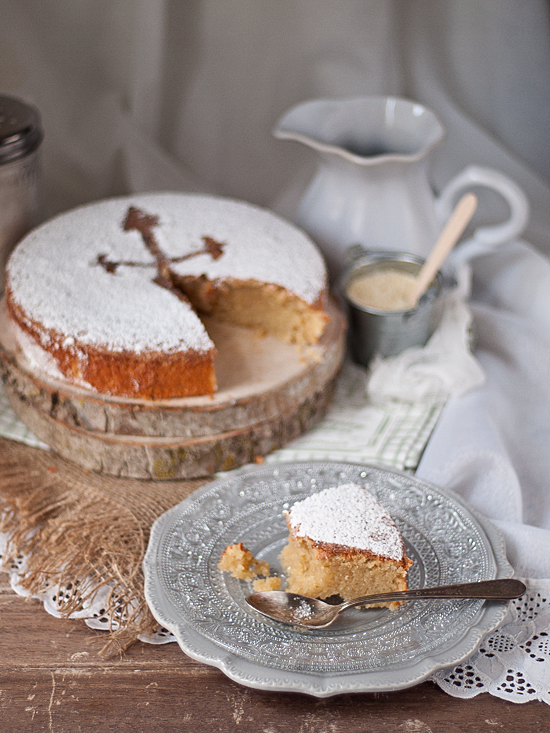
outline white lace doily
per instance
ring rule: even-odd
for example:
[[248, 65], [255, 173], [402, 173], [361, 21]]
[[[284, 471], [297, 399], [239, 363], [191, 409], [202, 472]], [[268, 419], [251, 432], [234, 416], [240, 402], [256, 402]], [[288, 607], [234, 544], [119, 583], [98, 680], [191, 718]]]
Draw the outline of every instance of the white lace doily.
[[[443, 690], [454, 697], [471, 698], [483, 692], [517, 703], [539, 700], [550, 704], [550, 580], [536, 580], [522, 579], [527, 587], [527, 592], [522, 598], [510, 602], [508, 613], [500, 627], [483, 639], [478, 650], [469, 658], [456, 667], [437, 672], [430, 678]], [[75, 619], [83, 619], [90, 628], [102, 630], [118, 629], [122, 614], [115, 612], [110, 619], [105, 609], [110, 589], [104, 586], [92, 600], [83, 604], [81, 609], [69, 617]], [[54, 585], [45, 592], [33, 596], [44, 604], [45, 610], [53, 616], [60, 617], [59, 607], [61, 598], [68, 598], [78, 594], [79, 581], [64, 588]], [[8, 568], [12, 590], [21, 595], [28, 595], [18, 583], [20, 574], [24, 573], [25, 561], [22, 556]], [[176, 642], [175, 637], [165, 629], [159, 629], [153, 636], [138, 636], [144, 643], [161, 644]], [[7, 537], [0, 533], [0, 565]]]
[[441, 670], [432, 676], [432, 680], [454, 697], [469, 698], [484, 692], [517, 703], [539, 700], [550, 704], [550, 580], [524, 580], [528, 592], [521, 598], [510, 602], [507, 616], [498, 629], [483, 640], [478, 650], [468, 659], [453, 669]]
[[[122, 610], [117, 609], [117, 598], [110, 598], [111, 588], [107, 585], [100, 588], [92, 598], [85, 601], [79, 601], [79, 594], [81, 583], [78, 579], [64, 587], [58, 584], [53, 585], [43, 592], [38, 594], [33, 594], [32, 598], [36, 599], [43, 603], [45, 610], [53, 616], [59, 618], [63, 617], [60, 611], [61, 603], [75, 597], [80, 604], [80, 608], [67, 617], [71, 619], [82, 619], [90, 628], [98, 630], [118, 630], [124, 615]], [[25, 597], [31, 595], [20, 585], [20, 576], [24, 575], [26, 562], [24, 557], [20, 556], [5, 569], [2, 564], [4, 552], [8, 537], [0, 532], [0, 567], [9, 574], [10, 584], [14, 592]], [[169, 632], [160, 628], [154, 635], [149, 636], [139, 635], [139, 639], [147, 643], [162, 644], [175, 641], [175, 637]], [[115, 610], [109, 615], [107, 611], [108, 600]]]

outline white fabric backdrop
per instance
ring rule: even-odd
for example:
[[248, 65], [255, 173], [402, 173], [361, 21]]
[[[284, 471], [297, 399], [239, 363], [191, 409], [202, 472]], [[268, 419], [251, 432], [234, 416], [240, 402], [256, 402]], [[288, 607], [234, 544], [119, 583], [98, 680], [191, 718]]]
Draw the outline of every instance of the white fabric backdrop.
[[[419, 476], [457, 490], [504, 529], [510, 558], [520, 576], [549, 578], [550, 534], [550, 399], [547, 376], [550, 372], [550, 175], [550, 6], [545, 0], [204, 0], [0, 0], [0, 91], [20, 95], [40, 107], [46, 132], [43, 153], [47, 211], [48, 215], [94, 199], [127, 192], [166, 189], [210, 191], [270, 206], [291, 218], [315, 160], [308, 149], [275, 140], [270, 133], [278, 117], [293, 104], [313, 97], [340, 97], [374, 93], [405, 95], [431, 106], [443, 119], [449, 135], [432, 159], [435, 189], [470, 162], [496, 167], [517, 181], [529, 196], [532, 212], [524, 243], [514, 243], [475, 262], [473, 308], [478, 336], [478, 356], [487, 376], [486, 385], [449, 403], [420, 465]], [[483, 209], [490, 220], [496, 202]]]
[[295, 188], [303, 184], [313, 165], [313, 155], [298, 146], [272, 139], [274, 121], [290, 106], [311, 97], [339, 97], [373, 93], [406, 95], [433, 107], [448, 127], [447, 141], [435, 154], [433, 171], [436, 188], [469, 163], [495, 166], [514, 178], [528, 193], [534, 213], [527, 239], [540, 247], [550, 248], [548, 203], [550, 172], [550, 9], [546, 0], [445, 0], [134, 0], [21, 0], [0, 0], [0, 90], [20, 95], [36, 103], [42, 112], [47, 135], [43, 145], [49, 214], [103, 196], [135, 190], [200, 188], [274, 207], [290, 215], [296, 203]]

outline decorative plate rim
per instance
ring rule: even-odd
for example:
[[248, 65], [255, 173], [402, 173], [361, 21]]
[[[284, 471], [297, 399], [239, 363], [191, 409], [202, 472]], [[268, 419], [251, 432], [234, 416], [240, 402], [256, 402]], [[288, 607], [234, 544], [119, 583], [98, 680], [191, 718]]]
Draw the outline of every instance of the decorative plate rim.
[[413, 482], [428, 492], [434, 492], [452, 505], [457, 505], [474, 524], [491, 549], [495, 578], [513, 577], [513, 569], [507, 561], [503, 536], [489, 520], [452, 492], [403, 472], [379, 464], [324, 460], [268, 463], [261, 466], [246, 466], [212, 481], [197, 490], [186, 499], [157, 518], [151, 529], [149, 544], [143, 562], [145, 581], [145, 597], [152, 614], [159, 623], [173, 634], [184, 653], [196, 660], [218, 668], [231, 679], [246, 686], [267, 691], [299, 692], [319, 697], [355, 692], [381, 692], [408, 688], [425, 680], [436, 670], [457, 665], [470, 655], [484, 636], [496, 628], [506, 615], [506, 603], [485, 603], [475, 623], [466, 628], [464, 635], [449, 647], [424, 656], [397, 668], [393, 665], [385, 669], [333, 673], [289, 670], [262, 665], [226, 648], [192, 628], [165, 594], [159, 579], [159, 551], [164, 540], [184, 511], [202, 497], [229, 483], [233, 485], [247, 478], [293, 469], [302, 470], [323, 466], [364, 469], [370, 469]]

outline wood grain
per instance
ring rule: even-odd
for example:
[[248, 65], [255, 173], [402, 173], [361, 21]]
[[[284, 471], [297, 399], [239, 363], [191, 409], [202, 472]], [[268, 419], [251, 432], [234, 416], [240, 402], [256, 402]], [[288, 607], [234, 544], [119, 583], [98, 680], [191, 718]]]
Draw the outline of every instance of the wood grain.
[[240, 731], [244, 733], [492, 733], [550, 730], [550, 711], [546, 704], [534, 701], [520, 706], [485, 694], [469, 700], [453, 699], [431, 683], [392, 693], [344, 695], [321, 700], [293, 693], [266, 693], [243, 687], [231, 681], [216, 669], [194, 661], [183, 654], [176, 644], [154, 646], [138, 643], [122, 657], [108, 660], [97, 657], [97, 645], [89, 644], [90, 637], [101, 640], [102, 632], [92, 632], [80, 621], [59, 620], [47, 615], [37, 601], [26, 601], [8, 589], [5, 574], [0, 574], [0, 616], [2, 627], [0, 638], [0, 717], [2, 730], [11, 733], [46, 731], [53, 733], [100, 733], [111, 730], [120, 733], [169, 733], [174, 730], [201, 733]]
[[220, 389], [215, 396], [157, 402], [114, 398], [53, 380], [28, 364], [14, 341], [7, 322], [0, 323], [0, 369], [10, 403], [21, 421], [37, 436], [62, 456], [86, 469], [115, 476], [154, 480], [185, 479], [207, 476], [249, 463], [283, 446], [315, 425], [324, 415], [331, 400], [345, 352], [345, 318], [334, 301], [329, 308], [331, 319], [318, 345], [305, 349], [282, 343], [272, 337], [260, 337], [249, 329], [211, 322], [208, 331], [215, 332], [219, 358], [217, 371]]

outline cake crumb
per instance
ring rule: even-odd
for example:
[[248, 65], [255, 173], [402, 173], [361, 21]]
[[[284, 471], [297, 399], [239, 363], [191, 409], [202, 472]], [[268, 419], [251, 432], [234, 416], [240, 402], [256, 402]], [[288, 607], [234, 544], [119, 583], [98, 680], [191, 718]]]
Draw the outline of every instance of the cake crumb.
[[270, 572], [269, 562], [263, 561], [258, 561], [248, 549], [241, 543], [234, 543], [226, 547], [221, 556], [218, 566], [222, 571], [228, 572], [235, 578], [249, 581], [259, 576], [268, 576]]
[[299, 603], [293, 610], [293, 618], [303, 620], [306, 619], [311, 618], [314, 613], [312, 606], [310, 603], [304, 600]]
[[279, 590], [281, 586], [281, 578], [277, 576], [270, 576], [265, 578], [260, 578], [253, 581], [253, 587], [254, 591], [259, 592], [277, 590]]
[[323, 354], [321, 350], [317, 347], [313, 346], [304, 347], [303, 345], [297, 345], [298, 352], [301, 363], [309, 365], [310, 364], [319, 364], [323, 359]]

